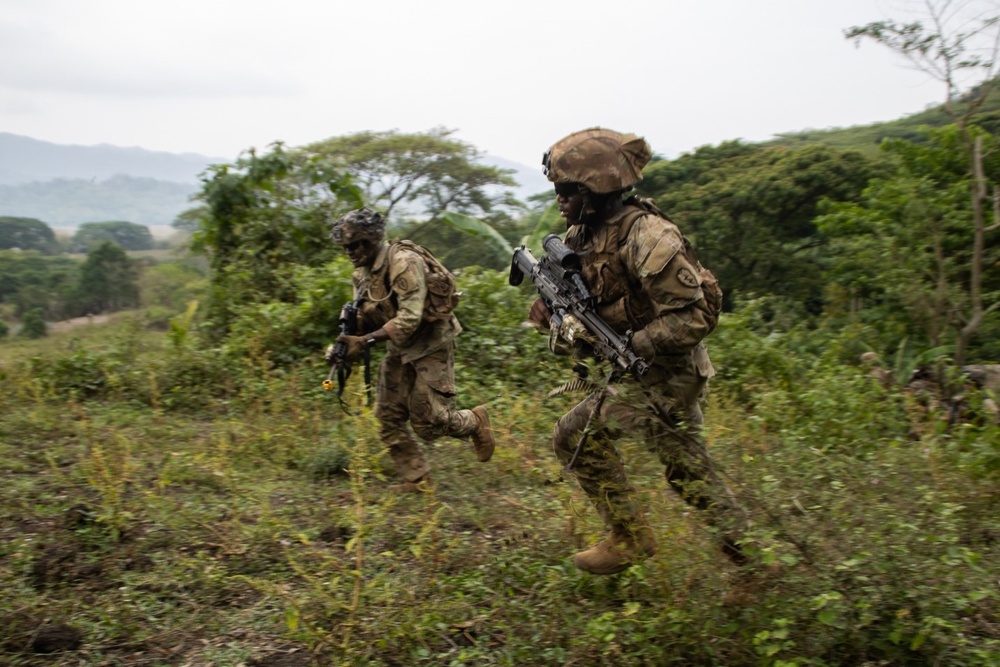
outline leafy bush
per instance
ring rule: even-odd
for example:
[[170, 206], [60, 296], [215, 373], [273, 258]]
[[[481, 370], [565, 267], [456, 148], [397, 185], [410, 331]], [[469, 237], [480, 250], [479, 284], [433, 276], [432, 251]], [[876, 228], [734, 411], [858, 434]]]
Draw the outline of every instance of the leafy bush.
[[47, 327], [41, 308], [35, 308], [24, 314], [21, 336], [31, 339], [41, 338], [47, 336]]
[[345, 257], [339, 257], [322, 267], [316, 268], [300, 266], [289, 276], [286, 290], [295, 296], [294, 300], [247, 304], [235, 308], [230, 333], [225, 339], [224, 348], [229, 355], [238, 358], [252, 352], [264, 355], [273, 364], [284, 366], [321, 354], [324, 347], [335, 339], [339, 331], [338, 320], [341, 306], [352, 298], [351, 275], [353, 268]]
[[484, 398], [493, 395], [507, 396], [526, 391], [534, 394], [540, 387], [555, 386], [571, 364], [566, 357], [553, 357], [547, 347], [546, 338], [532, 329], [524, 326], [530, 306], [535, 297], [534, 293], [509, 285], [507, 272], [470, 267], [460, 272], [457, 282], [462, 295], [456, 314], [464, 329], [457, 342], [456, 369], [460, 389], [475, 388], [476, 393]]

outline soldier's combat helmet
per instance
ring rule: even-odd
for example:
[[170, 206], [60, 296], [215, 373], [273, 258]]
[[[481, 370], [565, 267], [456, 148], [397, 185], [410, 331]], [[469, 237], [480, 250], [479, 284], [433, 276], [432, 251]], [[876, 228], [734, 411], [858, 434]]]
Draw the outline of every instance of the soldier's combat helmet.
[[625, 134], [599, 127], [593, 127], [573, 133], [553, 144], [543, 157], [544, 172], [548, 180], [556, 184], [565, 183], [579, 183], [595, 194], [605, 194], [627, 190], [642, 178], [641, 170], [650, 161], [652, 154], [650, 146], [643, 138], [633, 134]]
[[364, 239], [376, 242], [384, 238], [386, 223], [381, 213], [367, 207], [363, 207], [343, 214], [332, 224], [330, 236], [333, 241], [339, 244], [343, 244], [346, 236], [352, 241]]

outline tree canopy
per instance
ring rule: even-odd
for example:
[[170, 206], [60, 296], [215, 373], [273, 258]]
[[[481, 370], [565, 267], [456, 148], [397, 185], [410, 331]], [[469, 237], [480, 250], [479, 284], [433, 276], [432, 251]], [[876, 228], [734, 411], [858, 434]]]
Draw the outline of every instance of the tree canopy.
[[222, 337], [227, 332], [237, 310], [244, 305], [273, 301], [293, 302], [298, 298], [290, 277], [300, 266], [319, 266], [333, 259], [338, 251], [329, 238], [329, 223], [347, 210], [362, 206], [361, 193], [338, 162], [321, 155], [305, 158], [276, 143], [269, 152], [259, 155], [254, 149], [242, 154], [234, 164], [213, 165], [203, 178], [203, 187], [196, 199], [203, 204], [192, 217], [198, 217], [199, 227], [192, 240], [192, 250], [208, 255], [211, 273], [206, 331]]
[[110, 241], [106, 241], [89, 252], [87, 258], [82, 265], [79, 289], [81, 295], [80, 302], [89, 312], [98, 312], [115, 311], [138, 306], [138, 268], [136, 263], [127, 256], [125, 250]]
[[638, 192], [656, 199], [661, 208], [691, 237], [701, 261], [715, 273], [727, 294], [727, 305], [737, 293], [776, 294], [794, 298], [818, 312], [822, 290], [821, 278], [822, 258], [816, 251], [825, 241], [812, 222], [821, 199], [846, 200], [857, 197], [876, 168], [872, 162], [855, 151], [839, 151], [823, 146], [787, 147], [750, 145], [735, 141], [714, 147], [706, 146], [672, 161], [659, 161], [648, 166]]
[[114, 243], [126, 250], [138, 251], [152, 249], [155, 244], [153, 237], [148, 227], [127, 221], [109, 221], [105, 222], [90, 222], [82, 224], [72, 238], [70, 245], [73, 252], [88, 252], [109, 241]]
[[445, 210], [488, 218], [503, 210], [514, 210], [522, 208], [511, 192], [503, 189], [517, 185], [510, 175], [513, 171], [476, 163], [481, 153], [470, 145], [453, 138], [454, 130], [436, 128], [424, 133], [401, 133], [397, 131], [364, 132], [330, 138], [304, 147], [302, 153], [310, 157], [319, 156], [338, 159], [352, 175], [363, 191], [367, 204], [378, 208], [387, 216], [406, 217], [422, 220], [434, 220]]
[[79, 269], [79, 261], [63, 256], [46, 256], [37, 251], [0, 251], [0, 304], [12, 304], [16, 315], [20, 316], [39, 307], [47, 318], [54, 319], [62, 318], [72, 310]]
[[52, 229], [45, 223], [37, 219], [20, 217], [0, 216], [0, 250], [10, 249], [31, 250], [36, 250], [45, 254], [53, 254], [59, 251], [59, 247]]

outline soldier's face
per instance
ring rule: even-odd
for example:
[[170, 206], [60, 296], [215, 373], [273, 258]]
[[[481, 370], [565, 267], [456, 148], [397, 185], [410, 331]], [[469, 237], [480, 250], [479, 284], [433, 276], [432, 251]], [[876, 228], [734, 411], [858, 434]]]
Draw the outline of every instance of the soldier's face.
[[580, 222], [580, 216], [584, 203], [584, 196], [577, 184], [573, 183], [567, 184], [558, 184], [555, 186], [556, 200], [558, 204], [560, 215], [567, 221], [567, 225], [572, 225]]
[[377, 255], [378, 244], [367, 238], [356, 236], [347, 231], [344, 235], [343, 242], [343, 246], [353, 266], [357, 268], [371, 268]]

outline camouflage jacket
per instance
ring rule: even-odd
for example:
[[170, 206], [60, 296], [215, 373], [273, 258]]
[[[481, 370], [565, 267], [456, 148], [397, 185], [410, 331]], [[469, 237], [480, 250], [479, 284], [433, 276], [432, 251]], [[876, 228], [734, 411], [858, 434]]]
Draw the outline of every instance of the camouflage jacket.
[[582, 255], [583, 277], [595, 300], [598, 313], [619, 333], [634, 331], [633, 346], [636, 353], [657, 365], [667, 367], [686, 362], [692, 357], [703, 377], [710, 377], [714, 372], [702, 342], [712, 328], [698, 302], [705, 298], [697, 268], [691, 264], [684, 252], [684, 238], [676, 224], [650, 212], [635, 219], [625, 238], [620, 238], [621, 224], [630, 213], [627, 206], [618, 215], [597, 226], [573, 225], [566, 235], [566, 244]]
[[414, 252], [399, 246], [391, 253], [389, 243], [383, 241], [371, 268], [356, 268], [353, 274], [355, 296], [363, 293], [364, 299], [360, 308], [361, 328], [367, 333], [383, 327], [389, 336], [389, 352], [401, 355], [403, 361], [409, 363], [448, 346], [461, 331], [461, 326], [454, 314], [443, 320], [429, 321], [425, 318], [427, 291], [425, 278], [426, 270], [423, 258]]

